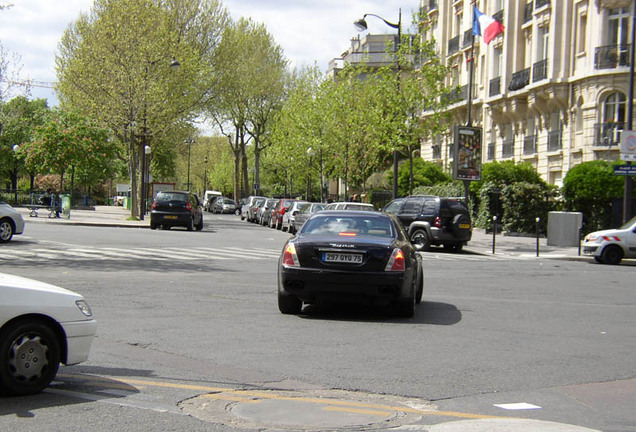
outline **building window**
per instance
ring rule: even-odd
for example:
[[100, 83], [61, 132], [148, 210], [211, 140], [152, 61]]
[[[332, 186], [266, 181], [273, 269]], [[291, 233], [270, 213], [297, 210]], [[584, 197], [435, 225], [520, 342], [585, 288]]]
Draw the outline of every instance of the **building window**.
[[576, 51], [579, 54], [584, 54], [586, 51], [586, 46], [587, 24], [587, 16], [583, 14], [579, 15], [578, 28], [578, 33], [576, 41], [577, 44]]
[[514, 134], [512, 125], [508, 123], [505, 128], [504, 140], [502, 146], [502, 158], [510, 158], [514, 157]]
[[606, 122], [623, 123], [626, 118], [626, 97], [624, 93], [620, 92], [614, 92], [608, 96], [603, 104], [603, 121]]
[[548, 133], [548, 151], [558, 151], [562, 149], [562, 128], [561, 115], [560, 111], [556, 111], [550, 114], [550, 129]]
[[609, 10], [608, 30], [607, 35], [608, 39], [606, 44], [611, 45], [624, 45], [628, 44], [629, 32], [628, 33], [630, 13], [629, 15], [629, 8], [615, 8]]

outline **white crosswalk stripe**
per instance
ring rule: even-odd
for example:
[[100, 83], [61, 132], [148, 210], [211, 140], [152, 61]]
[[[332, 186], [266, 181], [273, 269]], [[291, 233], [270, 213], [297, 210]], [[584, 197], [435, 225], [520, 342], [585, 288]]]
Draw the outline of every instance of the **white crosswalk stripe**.
[[70, 260], [75, 261], [100, 259], [101, 260], [129, 261], [138, 260], [176, 261], [215, 260], [229, 260], [239, 258], [243, 258], [251, 260], [277, 259], [281, 251], [272, 249], [242, 248], [212, 248], [208, 247], [190, 248], [163, 248], [159, 249], [143, 248], [103, 248], [69, 247], [67, 248], [39, 248], [3, 250], [0, 256], [0, 262], [7, 262], [15, 260], [28, 260], [32, 261], [43, 260]]

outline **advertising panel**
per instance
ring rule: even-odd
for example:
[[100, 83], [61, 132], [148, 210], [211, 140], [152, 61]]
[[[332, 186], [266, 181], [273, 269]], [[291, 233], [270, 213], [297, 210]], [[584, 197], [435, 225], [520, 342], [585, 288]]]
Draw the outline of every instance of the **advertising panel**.
[[460, 180], [476, 181], [481, 180], [482, 142], [482, 128], [463, 126], [455, 126], [454, 137], [453, 179]]

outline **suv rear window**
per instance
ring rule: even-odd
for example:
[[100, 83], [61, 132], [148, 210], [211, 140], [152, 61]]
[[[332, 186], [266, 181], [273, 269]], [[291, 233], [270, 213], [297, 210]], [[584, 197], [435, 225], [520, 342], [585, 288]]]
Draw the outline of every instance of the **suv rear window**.
[[157, 201], [170, 202], [187, 202], [187, 198], [186, 194], [178, 193], [161, 193], [157, 195]]

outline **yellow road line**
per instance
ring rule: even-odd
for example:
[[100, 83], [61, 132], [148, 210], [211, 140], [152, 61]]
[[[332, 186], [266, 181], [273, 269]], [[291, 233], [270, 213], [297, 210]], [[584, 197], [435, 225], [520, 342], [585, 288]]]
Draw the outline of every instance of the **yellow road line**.
[[125, 383], [130, 385], [139, 386], [193, 390], [214, 393], [202, 396], [219, 399], [235, 400], [239, 402], [251, 403], [260, 402], [256, 399], [283, 400], [328, 405], [325, 409], [335, 411], [361, 412], [365, 410], [376, 415], [386, 415], [392, 412], [401, 412], [432, 416], [437, 416], [472, 419], [493, 419], [506, 417], [447, 411], [425, 410], [401, 406], [382, 405], [325, 398], [284, 396], [269, 392], [245, 390], [236, 390], [225, 388], [144, 380], [123, 378], [111, 379], [88, 375], [57, 375], [61, 377], [91, 379]]

